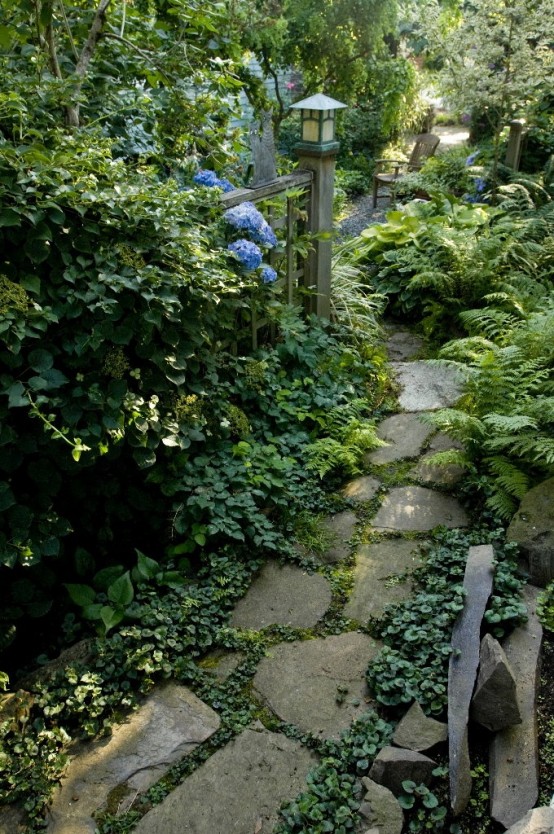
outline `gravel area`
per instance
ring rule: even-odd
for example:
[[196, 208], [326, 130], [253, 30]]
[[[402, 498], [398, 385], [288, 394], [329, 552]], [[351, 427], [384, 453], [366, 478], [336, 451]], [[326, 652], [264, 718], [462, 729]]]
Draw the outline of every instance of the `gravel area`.
[[385, 214], [390, 209], [390, 200], [387, 198], [380, 197], [376, 209], [372, 207], [373, 200], [371, 195], [363, 195], [355, 200], [351, 205], [351, 214], [338, 224], [339, 239], [344, 239], [359, 235], [362, 230], [373, 224], [384, 223], [386, 220]]

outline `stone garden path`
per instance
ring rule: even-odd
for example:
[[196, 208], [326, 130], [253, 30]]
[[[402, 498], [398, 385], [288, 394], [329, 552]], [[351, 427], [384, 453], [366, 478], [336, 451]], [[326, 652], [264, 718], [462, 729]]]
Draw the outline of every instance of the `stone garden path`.
[[[418, 544], [434, 526], [463, 527], [468, 523], [463, 507], [449, 493], [461, 473], [453, 467], [439, 469], [428, 462], [432, 453], [453, 447], [455, 443], [419, 420], [423, 412], [453, 404], [460, 395], [459, 381], [448, 367], [417, 360], [423, 344], [406, 330], [395, 329], [388, 333], [388, 356], [399, 386], [399, 412], [381, 422], [378, 435], [388, 444], [368, 455], [366, 474], [347, 483], [342, 492], [350, 507], [324, 521], [331, 543], [321, 558], [323, 565], [338, 569], [344, 561], [354, 560], [354, 585], [343, 612], [344, 631], [320, 637], [315, 629], [332, 604], [332, 587], [326, 575], [306, 572], [299, 567], [268, 562], [234, 610], [230, 625], [236, 629], [261, 630], [274, 625], [286, 626], [293, 639], [275, 643], [259, 664], [252, 683], [252, 697], [275, 717], [317, 737], [337, 738], [371, 703], [365, 682], [366, 667], [381, 645], [358, 628], [372, 617], [380, 617], [385, 606], [407, 597], [411, 593], [410, 574], [419, 563]], [[220, 725], [217, 714], [185, 687], [170, 684], [157, 690], [127, 722], [116, 729], [110, 738], [86, 745], [73, 760], [52, 805], [48, 834], [94, 834], [93, 812], [107, 804], [122, 813], [130, 809], [139, 794], [155, 783], [169, 767], [215, 733]], [[269, 834], [277, 820], [279, 806], [303, 790], [307, 773], [318, 762], [314, 754], [301, 743], [255, 722], [215, 753], [137, 823], [136, 833], [144, 834]], [[228, 654], [212, 670], [220, 681], [232, 672], [241, 658]], [[404, 474], [402, 485], [388, 488], [384, 485], [399, 468]]]

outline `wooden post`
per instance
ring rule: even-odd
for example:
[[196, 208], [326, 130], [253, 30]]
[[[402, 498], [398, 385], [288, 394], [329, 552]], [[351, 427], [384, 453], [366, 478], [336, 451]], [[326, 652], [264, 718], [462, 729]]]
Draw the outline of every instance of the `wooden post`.
[[512, 168], [515, 171], [519, 171], [523, 142], [525, 135], [525, 120], [521, 119], [519, 120], [513, 120], [509, 122], [510, 130], [508, 140], [508, 144], [505, 157], [505, 165]]
[[311, 203], [309, 209], [308, 230], [316, 236], [312, 244], [313, 248], [308, 260], [308, 285], [315, 287], [316, 296], [311, 299], [310, 311], [324, 318], [330, 318], [331, 270], [332, 254], [333, 208], [335, 164], [337, 151], [335, 148], [322, 150], [316, 148], [308, 150], [303, 146], [295, 150], [299, 158], [299, 168], [313, 172], [313, 181]]

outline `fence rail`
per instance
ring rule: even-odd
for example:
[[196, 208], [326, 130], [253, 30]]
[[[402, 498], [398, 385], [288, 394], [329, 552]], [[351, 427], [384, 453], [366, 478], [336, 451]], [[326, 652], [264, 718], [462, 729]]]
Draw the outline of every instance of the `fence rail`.
[[[250, 188], [241, 188], [222, 194], [220, 198], [223, 208], [227, 209], [245, 202], [257, 203], [283, 196], [285, 200], [282, 213], [278, 213], [274, 206], [269, 206], [266, 219], [275, 231], [284, 230], [284, 249], [273, 251], [270, 256], [271, 266], [279, 265], [279, 271], [285, 274], [279, 280], [278, 285], [282, 286], [284, 295], [289, 303], [293, 303], [296, 299], [299, 287], [310, 286], [309, 261], [299, 256], [295, 248], [295, 242], [304, 231], [310, 228], [310, 221], [313, 211], [313, 172], [309, 170], [300, 170], [277, 178], [273, 182]], [[250, 300], [252, 348], [257, 348], [259, 341], [259, 331], [268, 325], [267, 319], [260, 315], [254, 299]], [[295, 196], [289, 196], [287, 192], [296, 191]]]

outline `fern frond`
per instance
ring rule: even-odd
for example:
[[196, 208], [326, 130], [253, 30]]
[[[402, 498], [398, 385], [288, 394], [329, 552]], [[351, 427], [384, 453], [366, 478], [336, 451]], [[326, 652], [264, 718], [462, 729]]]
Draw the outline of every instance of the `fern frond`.
[[505, 457], [499, 456], [485, 458], [484, 462], [495, 476], [495, 485], [500, 487], [505, 493], [516, 498], [521, 499], [529, 489], [529, 479], [526, 473], [524, 472]]
[[492, 494], [487, 498], [486, 505], [492, 510], [495, 515], [504, 520], [508, 520], [513, 516], [517, 509], [517, 502], [507, 493], [501, 489], [495, 488]]
[[537, 429], [537, 421], [525, 414], [497, 414], [493, 413], [483, 416], [482, 420], [485, 425], [498, 432], [515, 433], [525, 428]]

